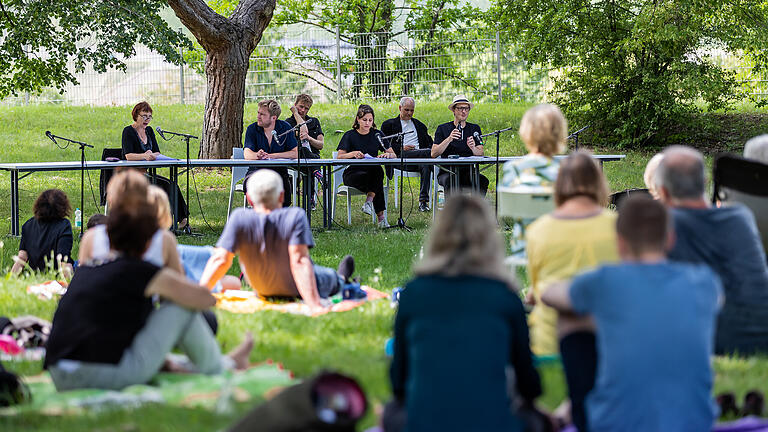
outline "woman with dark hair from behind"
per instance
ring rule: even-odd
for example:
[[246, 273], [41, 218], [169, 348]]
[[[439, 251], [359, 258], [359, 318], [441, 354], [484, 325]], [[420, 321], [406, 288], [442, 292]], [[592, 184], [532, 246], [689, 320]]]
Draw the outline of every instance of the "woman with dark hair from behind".
[[[402, 292], [394, 327], [394, 352], [390, 375], [395, 402], [388, 405], [383, 418], [385, 432], [434, 430], [523, 431], [523, 422], [515, 407], [519, 400], [522, 407], [532, 409], [534, 400], [542, 392], [539, 376], [533, 364], [524, 309], [511, 275], [503, 264], [504, 249], [492, 210], [481, 197], [454, 194], [449, 198], [427, 240], [424, 259], [415, 266], [416, 278], [408, 283]], [[508, 389], [507, 372], [514, 369], [515, 390]]]
[[71, 211], [70, 203], [65, 193], [58, 189], [49, 189], [42, 192], [34, 203], [33, 210], [34, 216], [25, 222], [22, 227], [19, 253], [14, 259], [14, 264], [11, 270], [12, 274], [17, 275], [22, 271], [27, 263], [32, 270], [46, 270], [46, 262], [51, 262], [55, 270], [60, 268], [65, 278], [71, 278], [73, 270], [70, 257], [73, 241], [73, 236], [70, 222], [67, 218]]
[[[344, 134], [337, 148], [338, 152], [337, 157], [341, 159], [362, 159], [366, 157], [392, 158], [397, 157], [391, 147], [379, 155], [381, 146], [377, 137], [380, 133], [376, 128], [373, 109], [369, 105], [361, 104], [358, 109], [352, 128]], [[378, 218], [378, 225], [383, 228], [389, 226], [385, 215], [386, 205], [383, 185], [384, 171], [380, 165], [371, 165], [367, 166], [349, 166], [343, 173], [344, 184], [358, 189], [366, 193], [366, 200], [362, 208], [363, 213], [371, 215], [375, 212]]]
[[[108, 186], [111, 190], [115, 183], [131, 184], [131, 188], [121, 188], [121, 199], [110, 208], [107, 225], [111, 253], [107, 260], [80, 266], [55, 312], [44, 365], [49, 371], [56, 387], [59, 391], [81, 388], [121, 389], [130, 385], [147, 383], [163, 366], [167, 354], [176, 346], [188, 355], [197, 372], [216, 375], [226, 369], [245, 369], [254, 342], [249, 333], [243, 343], [227, 356], [222, 356], [215, 338], [199, 311], [212, 306], [216, 301], [206, 288], [192, 283], [176, 271], [154, 265], [141, 259], [158, 227], [157, 210], [147, 202], [147, 181], [141, 174], [131, 170], [115, 175]], [[155, 310], [151, 298], [156, 295], [168, 300]]]
[[[131, 113], [134, 122], [123, 129], [122, 136], [122, 143], [123, 157], [130, 161], [139, 161], [144, 160], [151, 161], [156, 160], [161, 153], [153, 130], [149, 125], [153, 118], [153, 111], [149, 103], [143, 101], [135, 105]], [[156, 184], [162, 188], [170, 198], [172, 193], [176, 195], [178, 210], [176, 217], [177, 222], [179, 222], [178, 229], [190, 232], [188, 225], [189, 210], [186, 202], [178, 186], [174, 187], [168, 178], [157, 175], [154, 176]]]

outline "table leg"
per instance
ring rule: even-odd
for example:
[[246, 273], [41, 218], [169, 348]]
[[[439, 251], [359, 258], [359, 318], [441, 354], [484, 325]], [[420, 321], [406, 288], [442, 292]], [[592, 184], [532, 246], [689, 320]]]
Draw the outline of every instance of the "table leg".
[[173, 191], [169, 194], [171, 209], [173, 214], [172, 221], [172, 230], [176, 231], [178, 227], [177, 221], [178, 209], [178, 197], [177, 191], [181, 189], [178, 188], [178, 168], [175, 166], [169, 166], [169, 175], [171, 183], [171, 191]]
[[19, 184], [18, 171], [14, 170], [10, 170], [11, 180], [11, 235], [17, 237], [20, 235], [19, 218]]

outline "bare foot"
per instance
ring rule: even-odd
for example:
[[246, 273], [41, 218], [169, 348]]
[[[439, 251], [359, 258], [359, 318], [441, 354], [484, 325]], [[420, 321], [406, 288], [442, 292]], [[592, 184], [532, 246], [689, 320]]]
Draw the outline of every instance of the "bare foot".
[[236, 370], [246, 370], [250, 364], [249, 357], [254, 345], [254, 341], [251, 332], [247, 332], [243, 341], [243, 342], [227, 354], [234, 361]]

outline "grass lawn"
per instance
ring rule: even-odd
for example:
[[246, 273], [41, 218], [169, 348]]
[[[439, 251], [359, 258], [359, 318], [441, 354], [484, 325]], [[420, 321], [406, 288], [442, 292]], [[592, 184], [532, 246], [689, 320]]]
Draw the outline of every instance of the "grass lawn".
[[[300, 378], [329, 367], [359, 378], [373, 404], [378, 404], [390, 398], [384, 344], [390, 336], [394, 311], [387, 301], [376, 301], [349, 312], [312, 318], [269, 312], [246, 315], [217, 311], [220, 324], [219, 341], [225, 351], [236, 345], [247, 329], [254, 333], [257, 342], [251, 358], [254, 362], [270, 359], [281, 362]], [[379, 231], [371, 225], [370, 218], [358, 211], [363, 198], [353, 199], [353, 224], [346, 226], [344, 202], [339, 205], [335, 229], [322, 232], [319, 212], [312, 218], [316, 245], [311, 254], [318, 264], [335, 267], [342, 256], [353, 253], [363, 283], [388, 291], [407, 280], [431, 221], [431, 215], [417, 212], [418, 179], [406, 179], [404, 209], [413, 232]], [[79, 151], [74, 146], [61, 150], [44, 137], [44, 130], [90, 143], [96, 147], [87, 153], [87, 160], [99, 159], [103, 147], [119, 147], [122, 128], [131, 122], [130, 107], [65, 107], [48, 105], [0, 109], [0, 162], [79, 160]], [[219, 415], [202, 410], [148, 406], [134, 411], [96, 412], [79, 416], [50, 417], [28, 415], [13, 417], [0, 416], [0, 430], [118, 430], [123, 431], [156, 430], [211, 430], [221, 429], [235, 421], [236, 415]], [[214, 244], [224, 225], [230, 178], [229, 170], [195, 170], [190, 207], [192, 226], [204, 236], [197, 238], [180, 236], [179, 243]], [[734, 391], [740, 400], [747, 391], [757, 388], [768, 394], [768, 359], [762, 358], [716, 358], [714, 364], [716, 372], [715, 391]], [[39, 300], [25, 293], [26, 285], [53, 278], [48, 274], [15, 278], [3, 277], [0, 282], [0, 315], [11, 316], [30, 314], [51, 320], [56, 302]], [[21, 223], [31, 216], [32, 203], [41, 190], [52, 187], [64, 189], [75, 208], [79, 204], [79, 172], [34, 173], [20, 182]], [[599, 148], [595, 153], [626, 153], [625, 161], [606, 163], [605, 169], [612, 191], [642, 186], [642, 171], [652, 151], [625, 151], [612, 148]], [[334, 131], [350, 129], [356, 105], [317, 104], [311, 114], [320, 118], [327, 138], [322, 155], [328, 158], [342, 136]], [[154, 107], [154, 125], [170, 130], [199, 133], [204, 108], [199, 105]], [[526, 105], [488, 104], [475, 107], [469, 120], [480, 124], [484, 131], [518, 125]], [[551, 409], [566, 396], [562, 374], [558, 366], [541, 367], [545, 391], [541, 404]], [[427, 102], [417, 106], [416, 116], [432, 129], [450, 119], [447, 103]], [[10, 233], [10, 194], [8, 173], [0, 173], [0, 232]], [[92, 172], [86, 179], [84, 219], [97, 211], [98, 173]], [[18, 248], [18, 239], [5, 237], [0, 252], [0, 272], [5, 275]], [[508, 134], [501, 139], [501, 155], [522, 155], [525, 149], [516, 135]], [[5, 366], [25, 376], [41, 372], [41, 362], [9, 362]], [[164, 154], [184, 158], [184, 142], [176, 139], [159, 144]], [[396, 104], [374, 104], [378, 124], [396, 114]], [[255, 120], [256, 104], [245, 106], [247, 124]], [[493, 169], [485, 172], [492, 181], [489, 197], [493, 197]], [[389, 213], [390, 223], [396, 220], [396, 210], [391, 206]], [[363, 426], [371, 426], [376, 421], [370, 414]], [[495, 154], [494, 146], [486, 145], [486, 155]], [[236, 414], [247, 410], [249, 406], [237, 405]], [[240, 273], [234, 265], [231, 274]]]

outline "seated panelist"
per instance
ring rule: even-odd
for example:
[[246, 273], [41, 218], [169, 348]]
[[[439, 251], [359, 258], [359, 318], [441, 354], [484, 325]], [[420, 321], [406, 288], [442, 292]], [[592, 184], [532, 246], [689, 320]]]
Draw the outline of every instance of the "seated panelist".
[[[473, 137], [474, 133], [482, 134], [479, 125], [467, 122], [468, 115], [474, 105], [463, 95], [457, 95], [448, 108], [453, 112], [454, 120], [440, 125], [436, 130], [430, 156], [446, 158], [450, 156], [468, 157], [473, 156], [484, 156], [483, 145], [475, 142]], [[458, 183], [460, 189], [473, 187], [471, 171], [470, 166], [458, 166], [451, 168], [452, 173], [442, 167], [438, 176], [438, 183], [444, 187], [446, 193], [452, 193], [451, 175], [458, 176]], [[489, 181], [487, 177], [479, 174], [479, 183], [478, 187], [484, 196], [487, 192]]]

